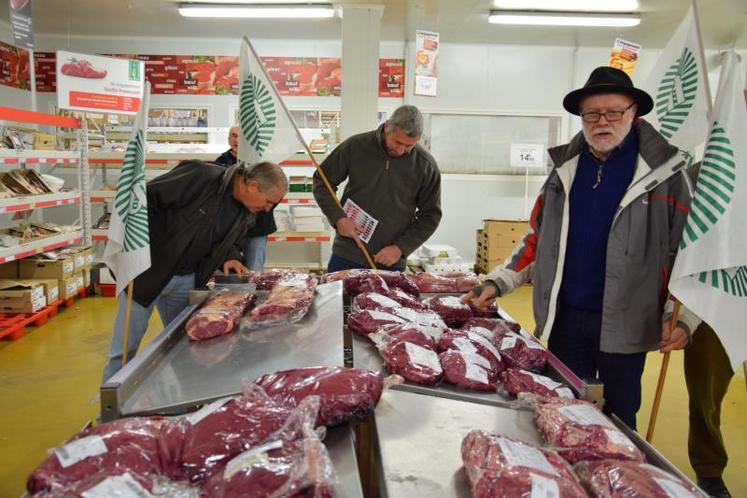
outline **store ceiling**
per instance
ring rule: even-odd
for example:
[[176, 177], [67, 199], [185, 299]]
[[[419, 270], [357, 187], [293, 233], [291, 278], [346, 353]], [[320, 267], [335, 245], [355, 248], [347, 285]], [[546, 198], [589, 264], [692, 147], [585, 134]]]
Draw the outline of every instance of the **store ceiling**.
[[[642, 23], [635, 28], [562, 28], [489, 25], [487, 15], [493, 4], [492, 0], [337, 0], [334, 4], [383, 4], [382, 39], [395, 41], [411, 39], [416, 28], [438, 31], [444, 43], [488, 43], [528, 45], [610, 46], [617, 35], [649, 47], [663, 47], [691, 4], [690, 0], [639, 0]], [[245, 34], [255, 38], [304, 39], [340, 39], [342, 19], [312, 20], [254, 20], [186, 19], [177, 14], [177, 0], [32, 0], [34, 31], [38, 34], [86, 36], [237, 38]], [[738, 48], [747, 48], [747, 0], [697, 0], [705, 46], [709, 48], [728, 48], [735, 43]], [[7, 22], [8, 10], [0, 7], [0, 19]]]

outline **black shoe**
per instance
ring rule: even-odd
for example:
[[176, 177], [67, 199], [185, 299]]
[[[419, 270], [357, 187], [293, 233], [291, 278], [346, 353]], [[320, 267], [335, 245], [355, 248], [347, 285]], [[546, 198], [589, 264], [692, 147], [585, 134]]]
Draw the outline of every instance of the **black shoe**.
[[716, 477], [714, 478], [705, 478], [697, 480], [697, 485], [708, 495], [713, 498], [731, 498], [731, 495], [725, 485], [725, 484], [721, 478]]

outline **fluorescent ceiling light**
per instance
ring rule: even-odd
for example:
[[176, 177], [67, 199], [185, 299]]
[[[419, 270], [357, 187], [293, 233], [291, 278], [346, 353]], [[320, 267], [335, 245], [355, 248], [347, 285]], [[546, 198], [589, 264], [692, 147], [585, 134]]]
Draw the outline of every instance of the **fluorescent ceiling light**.
[[244, 5], [232, 4], [194, 4], [184, 3], [179, 6], [178, 12], [183, 16], [188, 17], [237, 18], [330, 18], [334, 16], [334, 8], [329, 4], [291, 4], [269, 5], [248, 4]]
[[591, 10], [595, 12], [633, 12], [638, 10], [638, 0], [595, 0], [591, 1], [587, 0], [494, 0], [493, 4], [496, 8], [514, 10], [533, 10], [582, 12]]
[[561, 26], [619, 27], [630, 27], [640, 24], [640, 16], [636, 14], [615, 14], [579, 12], [570, 13], [564, 12], [532, 12], [510, 11], [491, 11], [488, 19], [490, 23], [497, 24], [530, 25]]

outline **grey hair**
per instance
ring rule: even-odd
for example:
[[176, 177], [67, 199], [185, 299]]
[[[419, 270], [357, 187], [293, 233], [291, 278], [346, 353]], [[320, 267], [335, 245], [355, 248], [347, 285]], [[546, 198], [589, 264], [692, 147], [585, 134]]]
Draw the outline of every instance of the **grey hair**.
[[279, 188], [281, 191], [286, 192], [288, 188], [288, 180], [284, 172], [280, 166], [272, 162], [265, 161], [245, 166], [241, 170], [245, 183], [251, 180], [257, 181], [259, 186], [259, 191], [266, 192], [275, 187]]
[[415, 106], [409, 105], [403, 105], [396, 109], [387, 121], [390, 128], [395, 128], [400, 130], [406, 135], [410, 137], [419, 137], [423, 131], [423, 117], [420, 111]]

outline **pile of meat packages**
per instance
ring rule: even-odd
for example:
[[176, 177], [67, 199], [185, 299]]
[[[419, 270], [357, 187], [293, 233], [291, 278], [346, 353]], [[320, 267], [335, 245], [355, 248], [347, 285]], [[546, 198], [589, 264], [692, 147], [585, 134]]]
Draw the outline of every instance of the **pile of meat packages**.
[[171, 497], [331, 497], [335, 477], [333, 466], [322, 440], [326, 427], [346, 422], [373, 410], [380, 397], [383, 387], [383, 376], [378, 372], [351, 368], [317, 367], [280, 372], [262, 377], [246, 387], [241, 395], [219, 399], [188, 415], [173, 418], [159, 417], [130, 418], [102, 424], [85, 430], [54, 450], [48, 458], [32, 472], [27, 481], [27, 493], [34, 498], [138, 496]]
[[[273, 285], [265, 301], [254, 308], [242, 321], [242, 330], [251, 330], [295, 323], [304, 318], [309, 311], [314, 300], [316, 285], [316, 279], [313, 275], [302, 273], [288, 272], [282, 274]], [[274, 272], [272, 278], [279, 273]]]
[[228, 334], [233, 330], [247, 309], [254, 303], [256, 297], [253, 293], [232, 291], [219, 291], [206, 299], [200, 308], [190, 317], [185, 326], [186, 333], [190, 340], [197, 341]]

